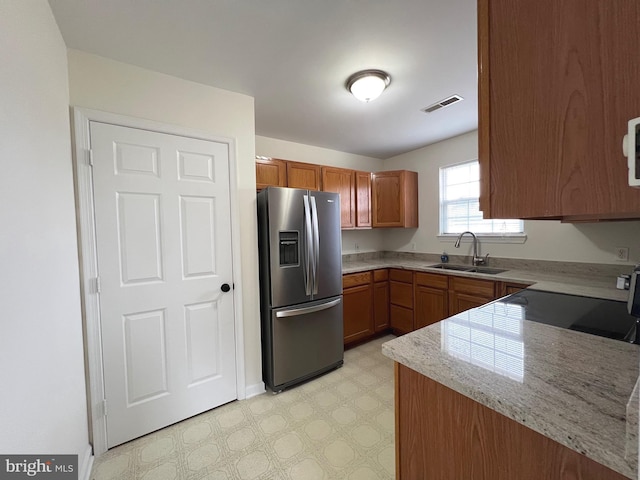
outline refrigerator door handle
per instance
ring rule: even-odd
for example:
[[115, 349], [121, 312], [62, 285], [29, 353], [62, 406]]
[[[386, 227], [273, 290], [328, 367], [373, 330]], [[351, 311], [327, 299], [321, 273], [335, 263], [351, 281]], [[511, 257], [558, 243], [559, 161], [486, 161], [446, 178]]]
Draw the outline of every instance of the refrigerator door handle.
[[305, 291], [307, 296], [312, 295], [312, 285], [311, 268], [313, 252], [312, 251], [312, 235], [311, 212], [308, 195], [303, 195], [304, 211], [304, 216], [306, 232], [305, 245], [306, 249], [305, 256]]
[[319, 237], [318, 216], [317, 209], [316, 200], [314, 196], [310, 196], [311, 204], [312, 215], [313, 231], [313, 249], [313, 294], [318, 294], [318, 274], [320, 262], [319, 245]]
[[337, 305], [341, 302], [341, 298], [339, 298], [323, 304], [308, 307], [298, 308], [299, 309], [285, 310], [276, 312], [276, 317], [279, 318], [291, 317], [309, 314], [331, 308]]

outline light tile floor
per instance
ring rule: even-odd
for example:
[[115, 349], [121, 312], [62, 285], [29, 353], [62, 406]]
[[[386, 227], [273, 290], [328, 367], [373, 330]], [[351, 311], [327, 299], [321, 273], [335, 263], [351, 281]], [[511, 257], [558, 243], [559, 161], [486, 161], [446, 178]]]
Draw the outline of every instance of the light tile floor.
[[96, 480], [131, 480], [135, 479], [156, 480], [214, 480], [231, 479], [314, 480], [318, 479], [383, 480], [394, 478], [394, 413], [393, 362], [381, 354], [381, 344], [394, 337], [388, 336], [346, 351], [344, 366], [319, 378], [276, 395], [268, 393], [247, 400], [233, 402], [110, 450], [95, 461], [91, 479]]

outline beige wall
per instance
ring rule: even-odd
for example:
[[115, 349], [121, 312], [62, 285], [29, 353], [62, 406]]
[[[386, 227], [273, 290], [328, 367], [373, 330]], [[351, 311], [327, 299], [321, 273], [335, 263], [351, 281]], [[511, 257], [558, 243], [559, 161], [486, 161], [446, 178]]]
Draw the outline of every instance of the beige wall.
[[[619, 262], [620, 266], [640, 262], [640, 221], [579, 224], [563, 224], [558, 221], [547, 220], [542, 221], [525, 221], [525, 231], [528, 238], [524, 244], [501, 244], [484, 242], [481, 251], [495, 257], [501, 257], [612, 264], [616, 263], [613, 252], [617, 246], [629, 247], [630, 262]], [[477, 159], [477, 130], [395, 157], [385, 160], [384, 169], [407, 169], [419, 172], [419, 188], [420, 228], [394, 231], [388, 230], [384, 238], [384, 249], [399, 251], [412, 251], [411, 244], [415, 243], [417, 252], [434, 253], [446, 252], [469, 254], [470, 248], [466, 243], [458, 250], [453, 248], [453, 243], [441, 241], [437, 238], [439, 227], [439, 167]]]
[[[318, 147], [266, 137], [256, 136], [256, 155], [316, 164], [346, 168], [365, 171], [379, 171], [383, 169], [383, 161], [379, 159]], [[383, 250], [383, 231], [377, 230], [347, 231], [342, 231], [342, 253], [368, 252], [379, 251]]]
[[0, 1], [0, 105], [0, 160], [2, 167], [0, 182], [0, 302], [2, 309], [0, 315], [0, 451], [4, 454], [78, 454], [79, 478], [88, 478], [91, 455], [88, 434], [74, 198], [68, 107], [69, 102], [66, 48], [46, 0]]
[[236, 141], [237, 183], [237, 197], [231, 201], [236, 202], [239, 210], [242, 283], [246, 373], [246, 383], [250, 390], [262, 382], [260, 338], [255, 178], [254, 101], [251, 97], [184, 80], [75, 50], [68, 50], [70, 101], [73, 105], [171, 124], [192, 129], [213, 135], [232, 138]]

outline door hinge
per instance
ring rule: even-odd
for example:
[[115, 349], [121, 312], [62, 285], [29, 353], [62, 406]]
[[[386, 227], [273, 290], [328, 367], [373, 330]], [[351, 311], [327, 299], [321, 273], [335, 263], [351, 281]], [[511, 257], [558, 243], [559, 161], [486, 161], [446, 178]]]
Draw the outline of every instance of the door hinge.
[[95, 289], [96, 293], [101, 293], [101, 280], [99, 276], [95, 278]]
[[94, 164], [93, 157], [93, 151], [92, 149], [88, 149], [87, 152], [87, 163], [91, 166], [95, 165]]
[[103, 399], [102, 404], [102, 410], [103, 416], [107, 416], [107, 400], [105, 399]]

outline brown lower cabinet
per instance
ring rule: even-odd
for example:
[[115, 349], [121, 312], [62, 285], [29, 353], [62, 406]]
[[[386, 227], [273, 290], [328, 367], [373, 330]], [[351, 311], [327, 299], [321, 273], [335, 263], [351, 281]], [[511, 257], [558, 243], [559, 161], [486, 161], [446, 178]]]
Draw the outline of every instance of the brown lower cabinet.
[[343, 275], [343, 314], [344, 344], [347, 345], [366, 338], [374, 334], [373, 293], [372, 272], [365, 272]]
[[442, 274], [412, 271], [403, 269], [381, 269], [372, 271], [343, 275], [344, 303], [344, 345], [365, 341], [376, 334], [390, 329], [398, 336], [432, 324], [451, 316], [485, 304], [495, 299], [519, 291], [529, 285], [520, 283], [496, 281]]
[[390, 312], [390, 325], [395, 334], [405, 334], [414, 330], [413, 320], [414, 310], [413, 312], [414, 299], [413, 272], [409, 270], [397, 269], [390, 269], [389, 274], [389, 290]]
[[396, 480], [420, 480], [427, 479], [450, 480], [466, 479], [483, 480], [530, 480], [553, 479], [598, 480], [621, 480], [626, 478], [606, 467], [488, 408], [483, 405], [444, 386], [407, 367], [395, 363], [396, 446]]
[[381, 332], [388, 329], [390, 325], [389, 320], [389, 294], [388, 269], [380, 269], [373, 272], [374, 277], [373, 296], [374, 312], [373, 310], [374, 320], [374, 329], [376, 333]]
[[480, 306], [496, 298], [496, 282], [489, 280], [474, 279], [463, 277], [449, 276], [449, 316]]
[[415, 301], [415, 330], [435, 323], [449, 316], [448, 300], [449, 296], [448, 287], [448, 276], [444, 275], [416, 272]]

